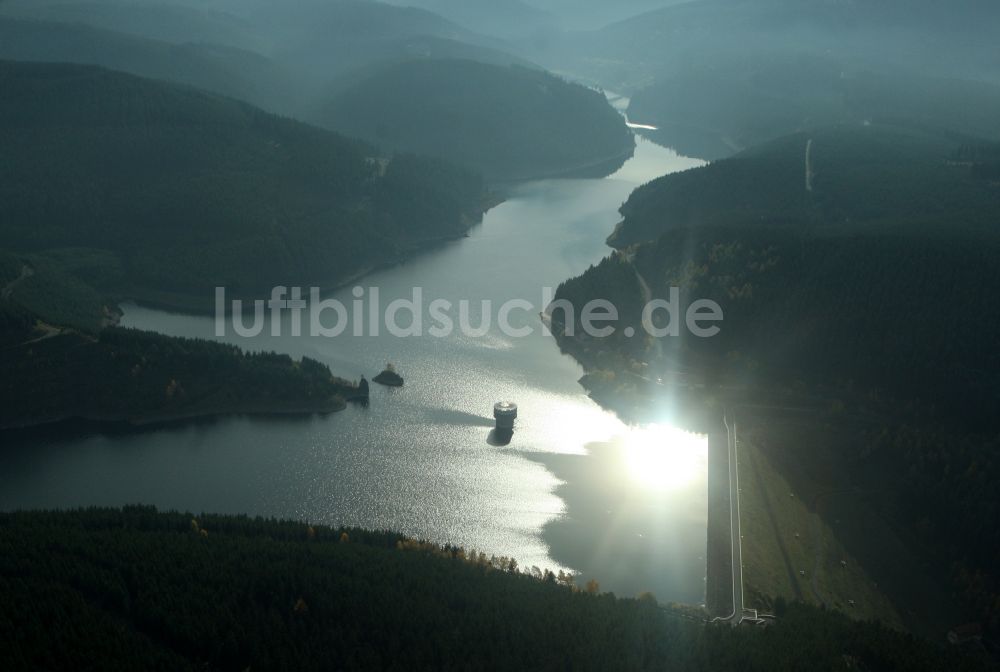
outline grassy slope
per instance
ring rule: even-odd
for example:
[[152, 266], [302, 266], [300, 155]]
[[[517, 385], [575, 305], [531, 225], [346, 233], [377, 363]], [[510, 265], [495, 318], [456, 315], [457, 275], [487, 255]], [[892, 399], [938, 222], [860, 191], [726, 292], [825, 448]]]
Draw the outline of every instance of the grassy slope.
[[[852, 473], [844, 454], [851, 451], [852, 434], [818, 419], [811, 423], [782, 421], [763, 412], [758, 417], [748, 416], [747, 450], [749, 466], [741, 474], [757, 467], [776, 511], [790, 521], [768, 539], [771, 554], [780, 543], [792, 552], [804, 544], [806, 555], [800, 556], [802, 562], [814, 562], [817, 545], [816, 529], [822, 529], [819, 589], [821, 599], [848, 612], [884, 606], [882, 601], [866, 604], [876, 591], [894, 604], [893, 620], [922, 635], [940, 639], [948, 629], [970, 617], [946, 581], [941, 580], [945, 574], [935, 563], [939, 560], [916, 544], [907, 529], [885, 515], [885, 502], [891, 501], [898, 482], [871, 469], [864, 479]], [[800, 531], [800, 541], [790, 537], [791, 524], [799, 528], [811, 523], [809, 536]], [[803, 579], [798, 576], [807, 600], [813, 601], [810, 575]], [[760, 490], [749, 490], [750, 502], [760, 498]], [[775, 586], [779, 585], [783, 577], [771, 577]], [[847, 607], [849, 598], [857, 601], [855, 607]], [[838, 561], [849, 559], [845, 570]], [[795, 492], [794, 498], [782, 494]], [[838, 425], [849, 424], [841, 418]]]
[[853, 556], [844, 548], [830, 524], [814, 512], [804, 500], [803, 493], [795, 490], [752, 441], [742, 441], [740, 456], [741, 505], [745, 588], [749, 606], [766, 607], [776, 597], [833, 607], [861, 620], [879, 620], [893, 627], [903, 627], [900, 616]]

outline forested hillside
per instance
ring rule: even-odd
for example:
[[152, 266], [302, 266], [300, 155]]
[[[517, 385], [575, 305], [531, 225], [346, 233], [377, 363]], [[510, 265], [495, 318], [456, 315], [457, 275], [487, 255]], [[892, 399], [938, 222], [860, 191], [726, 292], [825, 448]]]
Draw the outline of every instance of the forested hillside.
[[[276, 353], [243, 353], [238, 348], [209, 341], [168, 337], [146, 332], [112, 327], [102, 330], [96, 338], [69, 330], [44, 330], [26, 335], [30, 339], [0, 349], [0, 363], [5, 373], [0, 384], [0, 430], [74, 420], [137, 424], [163, 422], [236, 413], [275, 414], [306, 414], [339, 411], [357, 391], [355, 383], [335, 378], [326, 365], [304, 357], [300, 362]], [[9, 307], [0, 304], [0, 315], [10, 315]], [[8, 324], [4, 336], [12, 334]]]
[[0, 654], [8, 670], [80, 668], [100, 659], [102, 669], [209, 670], [279, 669], [529, 669], [768, 670], [840, 670], [845, 669], [980, 670], [972, 659], [874, 624], [862, 624], [823, 610], [793, 604], [766, 630], [707, 624], [679, 612], [660, 608], [652, 598], [622, 599], [600, 592], [596, 584], [578, 591], [565, 579], [534, 569], [522, 574], [511, 560], [417, 542], [395, 534], [248, 518], [156, 512], [153, 508], [133, 507], [124, 509], [0, 514], [0, 624]]
[[141, 424], [236, 413], [275, 414], [285, 413], [304, 414], [331, 412], [343, 408], [345, 401], [358, 395], [357, 384], [333, 376], [326, 365], [304, 357], [300, 362], [276, 353], [246, 353], [233, 346], [202, 340], [174, 338], [137, 330], [116, 328], [118, 309], [96, 289], [122, 272], [110, 253], [80, 248], [66, 248], [39, 254], [19, 255], [0, 251], [0, 368], [5, 373], [0, 381], [0, 431], [70, 420]]
[[822, 56], [769, 51], [751, 56], [744, 54], [722, 59], [686, 61], [652, 85], [633, 94], [628, 112], [631, 117], [658, 128], [648, 132], [656, 141], [690, 155], [711, 159], [732, 155], [738, 149], [757, 145], [788, 134], [838, 123], [906, 124], [989, 138], [1000, 137], [1000, 86], [991, 83], [917, 75], [904, 72], [876, 72]]
[[610, 173], [630, 154], [634, 140], [620, 117], [601, 94], [544, 72], [520, 67], [503, 67], [462, 60], [422, 60], [404, 62], [385, 68], [338, 92], [332, 101], [317, 114], [316, 121], [329, 128], [370, 140], [385, 152], [408, 151], [441, 157], [477, 169], [492, 179], [519, 179], [590, 169]]
[[947, 132], [885, 126], [850, 124], [789, 135], [701, 168], [660, 178], [635, 190], [621, 209], [624, 220], [608, 242], [617, 247], [654, 239], [667, 230], [706, 226], [774, 226], [844, 232], [971, 233], [995, 233], [997, 212], [1000, 207], [1000, 192], [959, 154], [962, 147], [986, 147], [982, 143]]
[[0, 137], [7, 159], [0, 167], [0, 246], [18, 253], [44, 253], [55, 248], [86, 247], [104, 256], [111, 271], [97, 289], [127, 295], [152, 294], [163, 304], [193, 296], [210, 303], [214, 286], [224, 285], [237, 295], [276, 285], [332, 285], [431, 242], [462, 235], [483, 211], [486, 196], [480, 177], [434, 160], [401, 155], [389, 161], [377, 161], [372, 149], [356, 141], [269, 114], [245, 104], [190, 89], [90, 67], [0, 62]]
[[[708, 339], [682, 334], [663, 343], [674, 365], [712, 379], [826, 388], [845, 395], [906, 400], [926, 408], [927, 413], [987, 429], [1000, 398], [1000, 360], [994, 346], [994, 335], [1000, 327], [1000, 310], [990, 298], [1000, 290], [1000, 270], [994, 262], [1000, 252], [1000, 239], [954, 239], [888, 234], [826, 235], [762, 227], [701, 227], [676, 229], [634, 250], [632, 263], [619, 254], [560, 287], [556, 297], [569, 298], [579, 307], [592, 298], [603, 297], [615, 302], [624, 323], [640, 328], [641, 303], [635, 273], [645, 279], [655, 297], [669, 298], [669, 288], [678, 286], [683, 306], [696, 299], [714, 299], [725, 311], [720, 333]], [[656, 355], [648, 340], [627, 338], [620, 330], [613, 338], [593, 340], [593, 350], [620, 351], [642, 362]]]
[[187, 83], [244, 100], [267, 110], [299, 118], [327, 93], [327, 88], [337, 79], [370, 65], [412, 58], [467, 58], [505, 64], [519, 62], [518, 58], [502, 51], [503, 43], [482, 37], [428, 11], [361, 0], [214, 0], [207, 2], [120, 0], [9, 0], [0, 4], [0, 59], [92, 64], [150, 77]]
[[[842, 482], [840, 488], [872, 487], [873, 509], [890, 522], [993, 637], [1000, 634], [999, 539], [983, 525], [983, 514], [1000, 506], [989, 485], [997, 475], [995, 410], [1000, 402], [1000, 366], [994, 340], [1000, 326], [999, 230], [1000, 194], [995, 175], [996, 145], [946, 133], [871, 127], [838, 127], [789, 136], [702, 168], [656, 180], [637, 190], [622, 208], [624, 220], [610, 241], [623, 249], [556, 290], [579, 309], [592, 298], [610, 298], [622, 316], [615, 335], [607, 339], [559, 339], [592, 372], [585, 381], [598, 397], [613, 403], [642, 397], [656, 379], [691, 390], [706, 389], [712, 404], [728, 404], [775, 436], [795, 414], [817, 434], [847, 433], [836, 457], [858, 483]], [[642, 335], [643, 282], [653, 298], [666, 298], [678, 287], [679, 336], [659, 339], [629, 338], [622, 331], [629, 324]], [[686, 331], [683, 311], [694, 299], [713, 299], [725, 313], [718, 335], [699, 339]], [[815, 459], [813, 447], [798, 446], [790, 461]], [[655, 323], [663, 327], [668, 315], [660, 310]]]

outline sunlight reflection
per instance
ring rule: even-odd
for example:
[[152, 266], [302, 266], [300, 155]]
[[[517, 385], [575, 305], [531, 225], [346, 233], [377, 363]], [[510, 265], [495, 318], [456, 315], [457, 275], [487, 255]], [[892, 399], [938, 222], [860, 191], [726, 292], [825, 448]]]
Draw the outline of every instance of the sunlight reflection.
[[707, 440], [704, 436], [682, 430], [672, 426], [656, 424], [633, 429], [623, 444], [623, 452], [626, 469], [632, 480], [644, 487], [659, 491], [668, 491], [682, 488], [698, 480], [704, 472], [707, 456]]

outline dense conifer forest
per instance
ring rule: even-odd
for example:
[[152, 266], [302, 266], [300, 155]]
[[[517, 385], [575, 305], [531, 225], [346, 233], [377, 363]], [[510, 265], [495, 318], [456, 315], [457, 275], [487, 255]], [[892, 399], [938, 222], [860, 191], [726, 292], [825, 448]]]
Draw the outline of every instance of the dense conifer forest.
[[[140, 424], [170, 421], [232, 413], [295, 414], [323, 413], [339, 410], [357, 390], [355, 383], [335, 378], [326, 365], [305, 357], [300, 361], [275, 353], [246, 353], [233, 346], [197, 339], [181, 339], [131, 329], [105, 328], [96, 338], [76, 332], [34, 334], [34, 339], [10, 345], [0, 350], [0, 363], [5, 373], [0, 385], [0, 429], [22, 427], [71, 420]], [[22, 316], [3, 311], [0, 319], [16, 323]]]
[[343, 89], [316, 116], [316, 121], [326, 127], [369, 140], [386, 151], [403, 150], [441, 157], [476, 169], [492, 179], [521, 179], [603, 168], [630, 155], [634, 141], [623, 121], [600, 93], [539, 70], [516, 66], [505, 67], [466, 60], [420, 59], [387, 66]]
[[991, 83], [938, 76], [915, 75], [905, 71], [882, 72], [851, 63], [816, 55], [767, 52], [751, 57], [742, 55], [689, 63], [634, 94], [628, 111], [631, 117], [658, 128], [649, 132], [657, 142], [707, 158], [723, 158], [742, 148], [753, 147], [788, 134], [840, 123], [904, 124], [996, 139], [998, 132], [995, 120], [1000, 114], [1000, 86]]
[[[50, 492], [68, 466], [46, 444], [62, 432], [143, 437], [171, 424], [228, 414], [326, 414], [342, 409], [363, 390], [320, 361], [119, 327], [125, 300], [194, 314], [212, 311], [217, 286], [231, 299], [259, 299], [277, 285], [339, 287], [468, 233], [504, 195], [513, 201], [504, 213], [545, 226], [531, 198], [580, 214], [552, 266], [609, 255], [557, 289], [579, 317], [588, 300], [610, 299], [620, 317], [610, 338], [566, 335], [563, 316], [550, 315], [559, 346], [584, 365], [583, 388], [625, 420], [730, 433], [731, 452], [709, 454], [705, 602], [724, 613], [736, 552], [729, 545], [746, 535], [744, 622], [711, 622], [703, 605], [661, 604], [653, 594], [613, 595], [545, 534], [553, 521], [576, 522], [571, 479], [546, 466], [535, 490], [566, 506], [535, 511], [527, 535], [580, 576], [388, 531], [135, 506], [55, 511], [0, 511], [0, 670], [760, 670], [996, 670], [1000, 625], [1000, 435], [995, 424], [1000, 398], [1000, 125], [1000, 6], [993, 0], [109, 0], [0, 0], [0, 443], [11, 438], [12, 484], [26, 476]], [[363, 489], [389, 473], [382, 453], [403, 447], [403, 464], [467, 445], [442, 429], [438, 446], [415, 439], [411, 428], [444, 411], [485, 432], [490, 418], [422, 402], [392, 415], [372, 403], [364, 425], [322, 423], [323, 461], [365, 446], [355, 468]], [[580, 191], [556, 178], [610, 175], [635, 151], [635, 137], [609, 99], [660, 146], [630, 166], [648, 177], [680, 166], [668, 149], [712, 163], [652, 180], [627, 196], [617, 228], [596, 203], [635, 173]], [[416, 477], [391, 479], [391, 488], [479, 494], [489, 474], [449, 455]], [[464, 353], [484, 346], [509, 380], [518, 346], [482, 341], [411, 365], [477, 376]], [[643, 306], [676, 292], [677, 335], [644, 337]], [[725, 311], [716, 337], [696, 338], [682, 324], [688, 304], [711, 299]], [[625, 561], [635, 550], [600, 525], [585, 525], [572, 543]], [[406, 510], [371, 525], [434, 521], [442, 511], [387, 499], [367, 507]], [[472, 269], [499, 278], [522, 270], [517, 247], [495, 246], [496, 267]], [[591, 489], [590, 506], [621, 532], [626, 507]], [[526, 399], [567, 389], [523, 375], [511, 390]], [[260, 453], [296, 445], [294, 423], [282, 423], [280, 440], [261, 438]], [[485, 509], [463, 520], [487, 532], [509, 509]], [[518, 461], [520, 448], [500, 448], [493, 433], [474, 450]], [[524, 407], [522, 423], [564, 423], [559, 413]], [[623, 428], [622, 460], [646, 449], [628, 441], [649, 428]], [[360, 434], [381, 423], [400, 432], [381, 442]], [[966, 642], [947, 644], [939, 626], [972, 633]], [[323, 521], [356, 520], [331, 503]], [[55, 439], [86, 462], [86, 444]], [[653, 463], [635, 468], [646, 476], [676, 468]], [[191, 478], [181, 438], [177, 474]], [[346, 362], [344, 354], [316, 347], [316, 356]], [[98, 479], [69, 461], [70, 478]], [[673, 502], [647, 515], [676, 516]], [[597, 453], [581, 440], [581, 463]], [[615, 476], [598, 468], [598, 488]], [[611, 250], [592, 252], [606, 233]]]
[[[622, 209], [624, 220], [610, 241], [623, 249], [560, 287], [555, 294], [580, 308], [591, 298], [610, 299], [622, 317], [614, 336], [603, 339], [561, 338], [562, 344], [588, 366], [587, 385], [602, 399], [635, 399], [653, 376], [707, 386], [732, 404], [809, 407], [828, 434], [834, 426], [849, 433], [840, 456], [860, 481], [879, 484], [878, 511], [906, 533], [991, 634], [1000, 631], [996, 567], [1000, 565], [1000, 541], [985, 522], [1000, 504], [990, 486], [998, 477], [995, 417], [1000, 384], [995, 335], [1000, 328], [997, 220], [1000, 192], [989, 174], [995, 160], [994, 145], [941, 134], [899, 130], [836, 128], [786, 137], [701, 169], [662, 178], [636, 190]], [[680, 334], [665, 339], [627, 338], [621, 330], [629, 324], [642, 334], [643, 282], [653, 298], [669, 299], [671, 287], [679, 289]], [[719, 334], [700, 339], [685, 332], [683, 311], [695, 299], [713, 299], [725, 310]], [[806, 145], [812, 138], [810, 183], [806, 183]], [[661, 310], [654, 323], [664, 327], [668, 316]]]
[[394, 261], [419, 246], [462, 235], [480, 216], [488, 199], [480, 177], [436, 160], [405, 156], [382, 161], [365, 144], [260, 111], [246, 104], [191, 89], [85, 66], [0, 62], [0, 81], [6, 94], [0, 102], [0, 133], [8, 160], [0, 168], [0, 245], [15, 252], [34, 252], [81, 246], [102, 252], [110, 267], [102, 290], [125, 294], [156, 293], [161, 303], [171, 303], [170, 295], [199, 296], [210, 306], [214, 286], [226, 285], [232, 293], [248, 293], [275, 285], [333, 285], [377, 265]]
[[0, 429], [18, 428], [69, 420], [85, 420], [116, 423], [152, 423], [232, 413], [323, 413], [338, 410], [358, 392], [355, 383], [334, 377], [326, 365], [307, 358], [295, 362], [285, 354], [244, 352], [234, 346], [203, 340], [178, 338], [114, 326], [118, 311], [83, 279], [100, 284], [100, 276], [117, 268], [104, 253], [83, 249], [62, 249], [42, 255], [16, 255], [0, 251], [0, 365]]
[[688, 612], [658, 605], [652, 596], [633, 598], [603, 593], [597, 583], [577, 588], [569, 578], [465, 549], [421, 543], [390, 532], [369, 532], [255, 518], [157, 512], [149, 506], [67, 512], [0, 513], [0, 654], [7, 670], [90, 668], [97, 659], [104, 670], [264, 669], [549, 670], [669, 669], [674, 670], [841, 670], [845, 669], [982, 670], [974, 659], [878, 625], [853, 622], [843, 615], [799, 604], [782, 607], [781, 618], [766, 627], [744, 628], [707, 624]]

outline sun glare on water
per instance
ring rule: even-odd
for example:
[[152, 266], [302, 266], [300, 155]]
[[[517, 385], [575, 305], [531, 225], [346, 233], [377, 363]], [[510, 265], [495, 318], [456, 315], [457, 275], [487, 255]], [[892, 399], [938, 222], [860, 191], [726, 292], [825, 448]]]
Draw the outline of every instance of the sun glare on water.
[[705, 436], [685, 431], [669, 425], [651, 425], [633, 429], [623, 444], [623, 456], [627, 472], [633, 481], [645, 488], [661, 491], [671, 491], [683, 488], [697, 481], [704, 472], [707, 460], [707, 440]]

